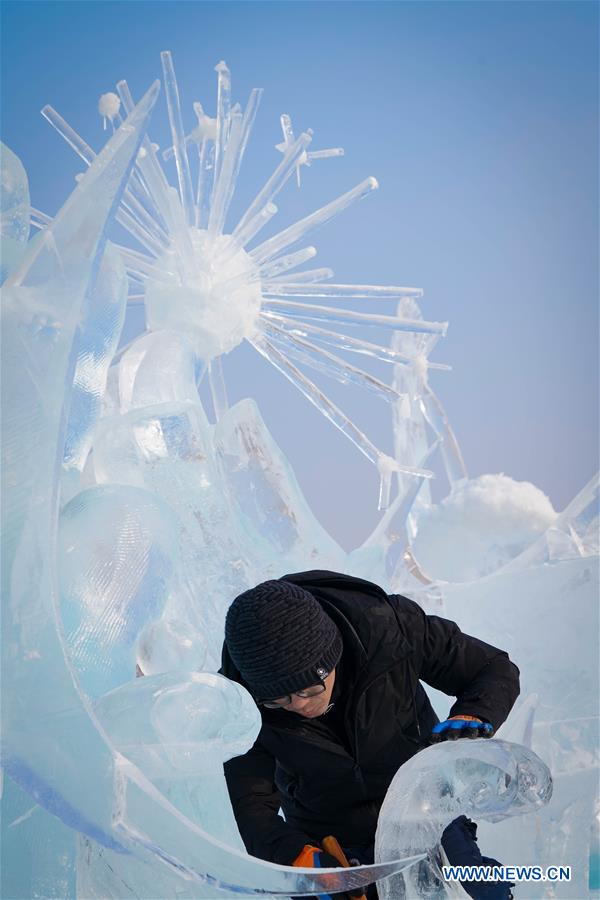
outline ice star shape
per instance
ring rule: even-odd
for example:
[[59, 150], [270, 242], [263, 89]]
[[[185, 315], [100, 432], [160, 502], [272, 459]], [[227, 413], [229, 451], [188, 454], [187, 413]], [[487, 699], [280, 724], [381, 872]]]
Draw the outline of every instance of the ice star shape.
[[[216, 118], [206, 115], [200, 102], [193, 103], [198, 125], [186, 135], [171, 53], [161, 54], [172, 147], [162, 155], [176, 157], [177, 188], [170, 185], [150, 138], [144, 138], [115, 219], [134, 237], [137, 247], [117, 245], [130, 279], [129, 303], [144, 303], [148, 331], [166, 330], [183, 333], [193, 346], [202, 374], [207, 374], [217, 421], [229, 408], [222, 358], [245, 341], [281, 373], [375, 465], [380, 477], [380, 509], [388, 506], [393, 475], [409, 475], [419, 479], [431, 477], [432, 472], [389, 456], [302, 370], [308, 368], [340, 383], [365, 389], [403, 413], [408, 397], [391, 384], [345, 358], [345, 354], [410, 368], [423, 385], [423, 398], [435, 434], [448, 432], [446, 420], [426, 382], [427, 368], [448, 368], [428, 361], [429, 354], [446, 329], [446, 323], [423, 320], [416, 306], [414, 315], [402, 313], [398, 303], [408, 304], [423, 294], [419, 288], [362, 284], [323, 283], [334, 275], [329, 267], [297, 270], [317, 254], [314, 245], [297, 247], [307, 234], [379, 187], [373, 176], [299, 220], [257, 243], [257, 236], [278, 211], [274, 200], [295, 171], [300, 184], [300, 168], [316, 159], [344, 155], [341, 148], [310, 151], [311, 131], [294, 136], [290, 115], [281, 115], [284, 141], [276, 147], [284, 156], [233, 228], [226, 229], [226, 219], [263, 89], [253, 89], [244, 108], [231, 102], [231, 75], [224, 61], [217, 64]], [[89, 166], [97, 154], [51, 106], [44, 107], [43, 114]], [[117, 84], [118, 97], [127, 116], [132, 113], [135, 104], [125, 80]], [[386, 332], [391, 343], [367, 340], [352, 333], [357, 326]], [[408, 354], [400, 351], [391, 338], [401, 332], [412, 336]], [[372, 311], [359, 312], [353, 304], [365, 300]], [[395, 309], [380, 313], [380, 304], [392, 301]], [[45, 227], [45, 216], [35, 213], [38, 227]], [[197, 163], [187, 150], [196, 147]]]

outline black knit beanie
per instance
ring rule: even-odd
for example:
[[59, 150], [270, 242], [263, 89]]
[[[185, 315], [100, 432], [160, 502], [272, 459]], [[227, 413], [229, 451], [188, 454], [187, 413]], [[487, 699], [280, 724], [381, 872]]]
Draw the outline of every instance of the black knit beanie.
[[225, 641], [231, 658], [256, 699], [274, 699], [318, 684], [338, 663], [342, 653], [342, 639], [337, 626], [308, 591], [287, 581], [269, 580], [243, 593], [234, 600], [227, 613], [225, 627]]

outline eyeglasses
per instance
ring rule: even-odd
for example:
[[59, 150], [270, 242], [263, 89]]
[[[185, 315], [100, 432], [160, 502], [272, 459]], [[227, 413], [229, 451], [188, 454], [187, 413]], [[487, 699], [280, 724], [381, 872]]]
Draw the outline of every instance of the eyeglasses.
[[[295, 692], [274, 700], [264, 700], [258, 701], [259, 705], [269, 709], [281, 709], [291, 705], [293, 697], [298, 697], [304, 699], [308, 699], [321, 695], [326, 689], [326, 685], [323, 683], [308, 689]], [[331, 673], [328, 673], [322, 677], [326, 678]]]

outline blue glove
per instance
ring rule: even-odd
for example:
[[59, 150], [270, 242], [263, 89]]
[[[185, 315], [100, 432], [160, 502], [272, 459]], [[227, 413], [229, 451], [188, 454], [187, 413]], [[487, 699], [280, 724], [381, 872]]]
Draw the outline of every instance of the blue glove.
[[450, 718], [436, 725], [432, 730], [431, 739], [432, 742], [438, 742], [446, 740], [454, 740], [465, 737], [473, 738], [484, 737], [491, 737], [494, 732], [493, 726], [489, 723], [485, 722], [475, 717], [466, 715], [459, 715]]
[[[441, 839], [441, 844], [451, 866], [480, 866], [487, 867], [500, 866], [497, 860], [482, 855], [477, 844], [477, 825], [462, 814], [450, 823], [443, 832]], [[460, 881], [461, 886], [473, 900], [513, 900], [512, 888], [515, 883], [503, 881], [477, 882], [472, 881]]]

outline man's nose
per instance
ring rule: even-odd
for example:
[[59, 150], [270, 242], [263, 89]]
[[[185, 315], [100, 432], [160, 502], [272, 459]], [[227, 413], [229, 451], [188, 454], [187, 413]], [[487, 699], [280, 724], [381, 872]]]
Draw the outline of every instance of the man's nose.
[[291, 709], [298, 711], [304, 708], [308, 703], [310, 698], [306, 698], [295, 696], [297, 695], [292, 695]]

